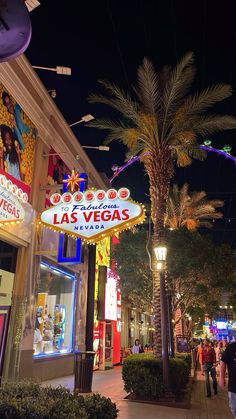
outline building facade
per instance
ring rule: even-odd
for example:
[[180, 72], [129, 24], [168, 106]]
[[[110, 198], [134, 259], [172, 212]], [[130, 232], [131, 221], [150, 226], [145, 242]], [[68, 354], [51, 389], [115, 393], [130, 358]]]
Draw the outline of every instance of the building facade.
[[[38, 225], [37, 220], [40, 213], [48, 205], [47, 200], [51, 193], [60, 190], [61, 176], [75, 168], [78, 173], [87, 173], [89, 184], [96, 188], [106, 189], [106, 184], [94, 167], [45, 88], [25, 57], [21, 56], [17, 60], [0, 64], [0, 184], [2, 180], [1, 197], [10, 200], [7, 205], [0, 199], [0, 231], [0, 371], [3, 380], [13, 380], [19, 377], [31, 377], [43, 380], [73, 373], [73, 352], [75, 348], [86, 350], [87, 293], [89, 258], [89, 246], [83, 246], [81, 263], [76, 263], [77, 241], [70, 239], [64, 241], [60, 234], [46, 229]], [[10, 223], [6, 222], [6, 210], [12, 211], [14, 201], [19, 212], [11, 214]], [[58, 262], [58, 251], [59, 247], [64, 256], [64, 261]], [[23, 218], [18, 221], [16, 217], [20, 213]], [[75, 159], [79, 153], [80, 160]]]

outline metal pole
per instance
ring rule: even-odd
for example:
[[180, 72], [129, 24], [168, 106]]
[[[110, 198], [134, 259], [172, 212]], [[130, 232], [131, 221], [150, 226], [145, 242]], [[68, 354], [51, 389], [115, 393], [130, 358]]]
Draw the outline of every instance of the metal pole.
[[69, 124], [69, 128], [70, 127], [76, 126], [75, 125], [80, 123], [83, 122], [83, 119], [81, 119], [71, 124]]
[[58, 70], [55, 68], [51, 68], [39, 66], [32, 66], [33, 68], [38, 69], [46, 70], [55, 72]]
[[169, 350], [169, 355], [172, 357], [174, 357], [174, 351], [173, 336], [173, 332], [172, 313], [172, 297], [170, 292], [167, 293], [167, 307], [168, 325], [169, 344], [168, 346]]
[[160, 274], [160, 297], [161, 319], [161, 323], [162, 345], [162, 349], [163, 371], [163, 382], [166, 389], [169, 389], [169, 365], [168, 348], [167, 329], [166, 306], [165, 280], [165, 273], [161, 269]]

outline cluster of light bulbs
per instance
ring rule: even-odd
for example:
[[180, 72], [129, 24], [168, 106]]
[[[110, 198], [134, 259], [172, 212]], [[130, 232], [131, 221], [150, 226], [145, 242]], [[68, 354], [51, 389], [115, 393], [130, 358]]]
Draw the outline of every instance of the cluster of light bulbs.
[[0, 175], [0, 185], [9, 192], [10, 192], [14, 195], [20, 200], [24, 203], [28, 202], [28, 194], [24, 192], [23, 191], [22, 189], [17, 187], [12, 181], [6, 178], [6, 176], [2, 175]]

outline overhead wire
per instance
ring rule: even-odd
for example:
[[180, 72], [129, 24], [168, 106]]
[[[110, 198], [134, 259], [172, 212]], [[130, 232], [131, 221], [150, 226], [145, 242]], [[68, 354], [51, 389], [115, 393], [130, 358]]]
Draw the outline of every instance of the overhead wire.
[[117, 31], [110, 4], [110, 0], [107, 0], [107, 6], [108, 12], [110, 19], [112, 27], [115, 40], [119, 56], [121, 63], [122, 68], [124, 75], [124, 76], [128, 89], [130, 89], [130, 85], [128, 75], [125, 64], [122, 52], [119, 41], [117, 33]]
[[172, 21], [173, 32], [174, 44], [174, 49], [176, 62], [178, 61], [177, 44], [177, 37], [176, 28], [175, 11], [174, 0], [170, 0], [171, 15]]
[[201, 47], [202, 53], [202, 57], [201, 76], [201, 87], [204, 88], [205, 82], [205, 76], [206, 58], [206, 31], [207, 13], [207, 4], [206, 0], [203, 0], [203, 18], [202, 37], [202, 49]]
[[146, 52], [147, 57], [151, 56], [150, 55], [150, 52], [148, 38], [147, 29], [144, 16], [145, 15], [144, 12], [143, 1], [141, 0], [139, 0], [139, 6], [141, 18], [144, 34], [144, 36]]

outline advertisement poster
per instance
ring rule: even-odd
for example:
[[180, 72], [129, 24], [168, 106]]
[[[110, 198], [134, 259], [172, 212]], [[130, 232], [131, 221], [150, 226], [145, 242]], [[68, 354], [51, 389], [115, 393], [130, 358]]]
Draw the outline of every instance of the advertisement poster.
[[[65, 175], [70, 173], [69, 169], [65, 164], [59, 155], [57, 155], [55, 151], [52, 147], [49, 152], [48, 171], [48, 183], [49, 185], [53, 185], [57, 184], [60, 185], [64, 182], [63, 181]], [[47, 189], [46, 194], [46, 207], [50, 207], [51, 205], [49, 198], [52, 193], [52, 191]], [[58, 189], [57, 192], [60, 192], [60, 189]]]
[[27, 116], [23, 111], [20, 106], [8, 92], [1, 83], [0, 85], [0, 173], [10, 175], [7, 177], [13, 178], [24, 191], [26, 190], [24, 185], [28, 185], [28, 194], [32, 181], [35, 144], [36, 138], [36, 131], [35, 127]]

